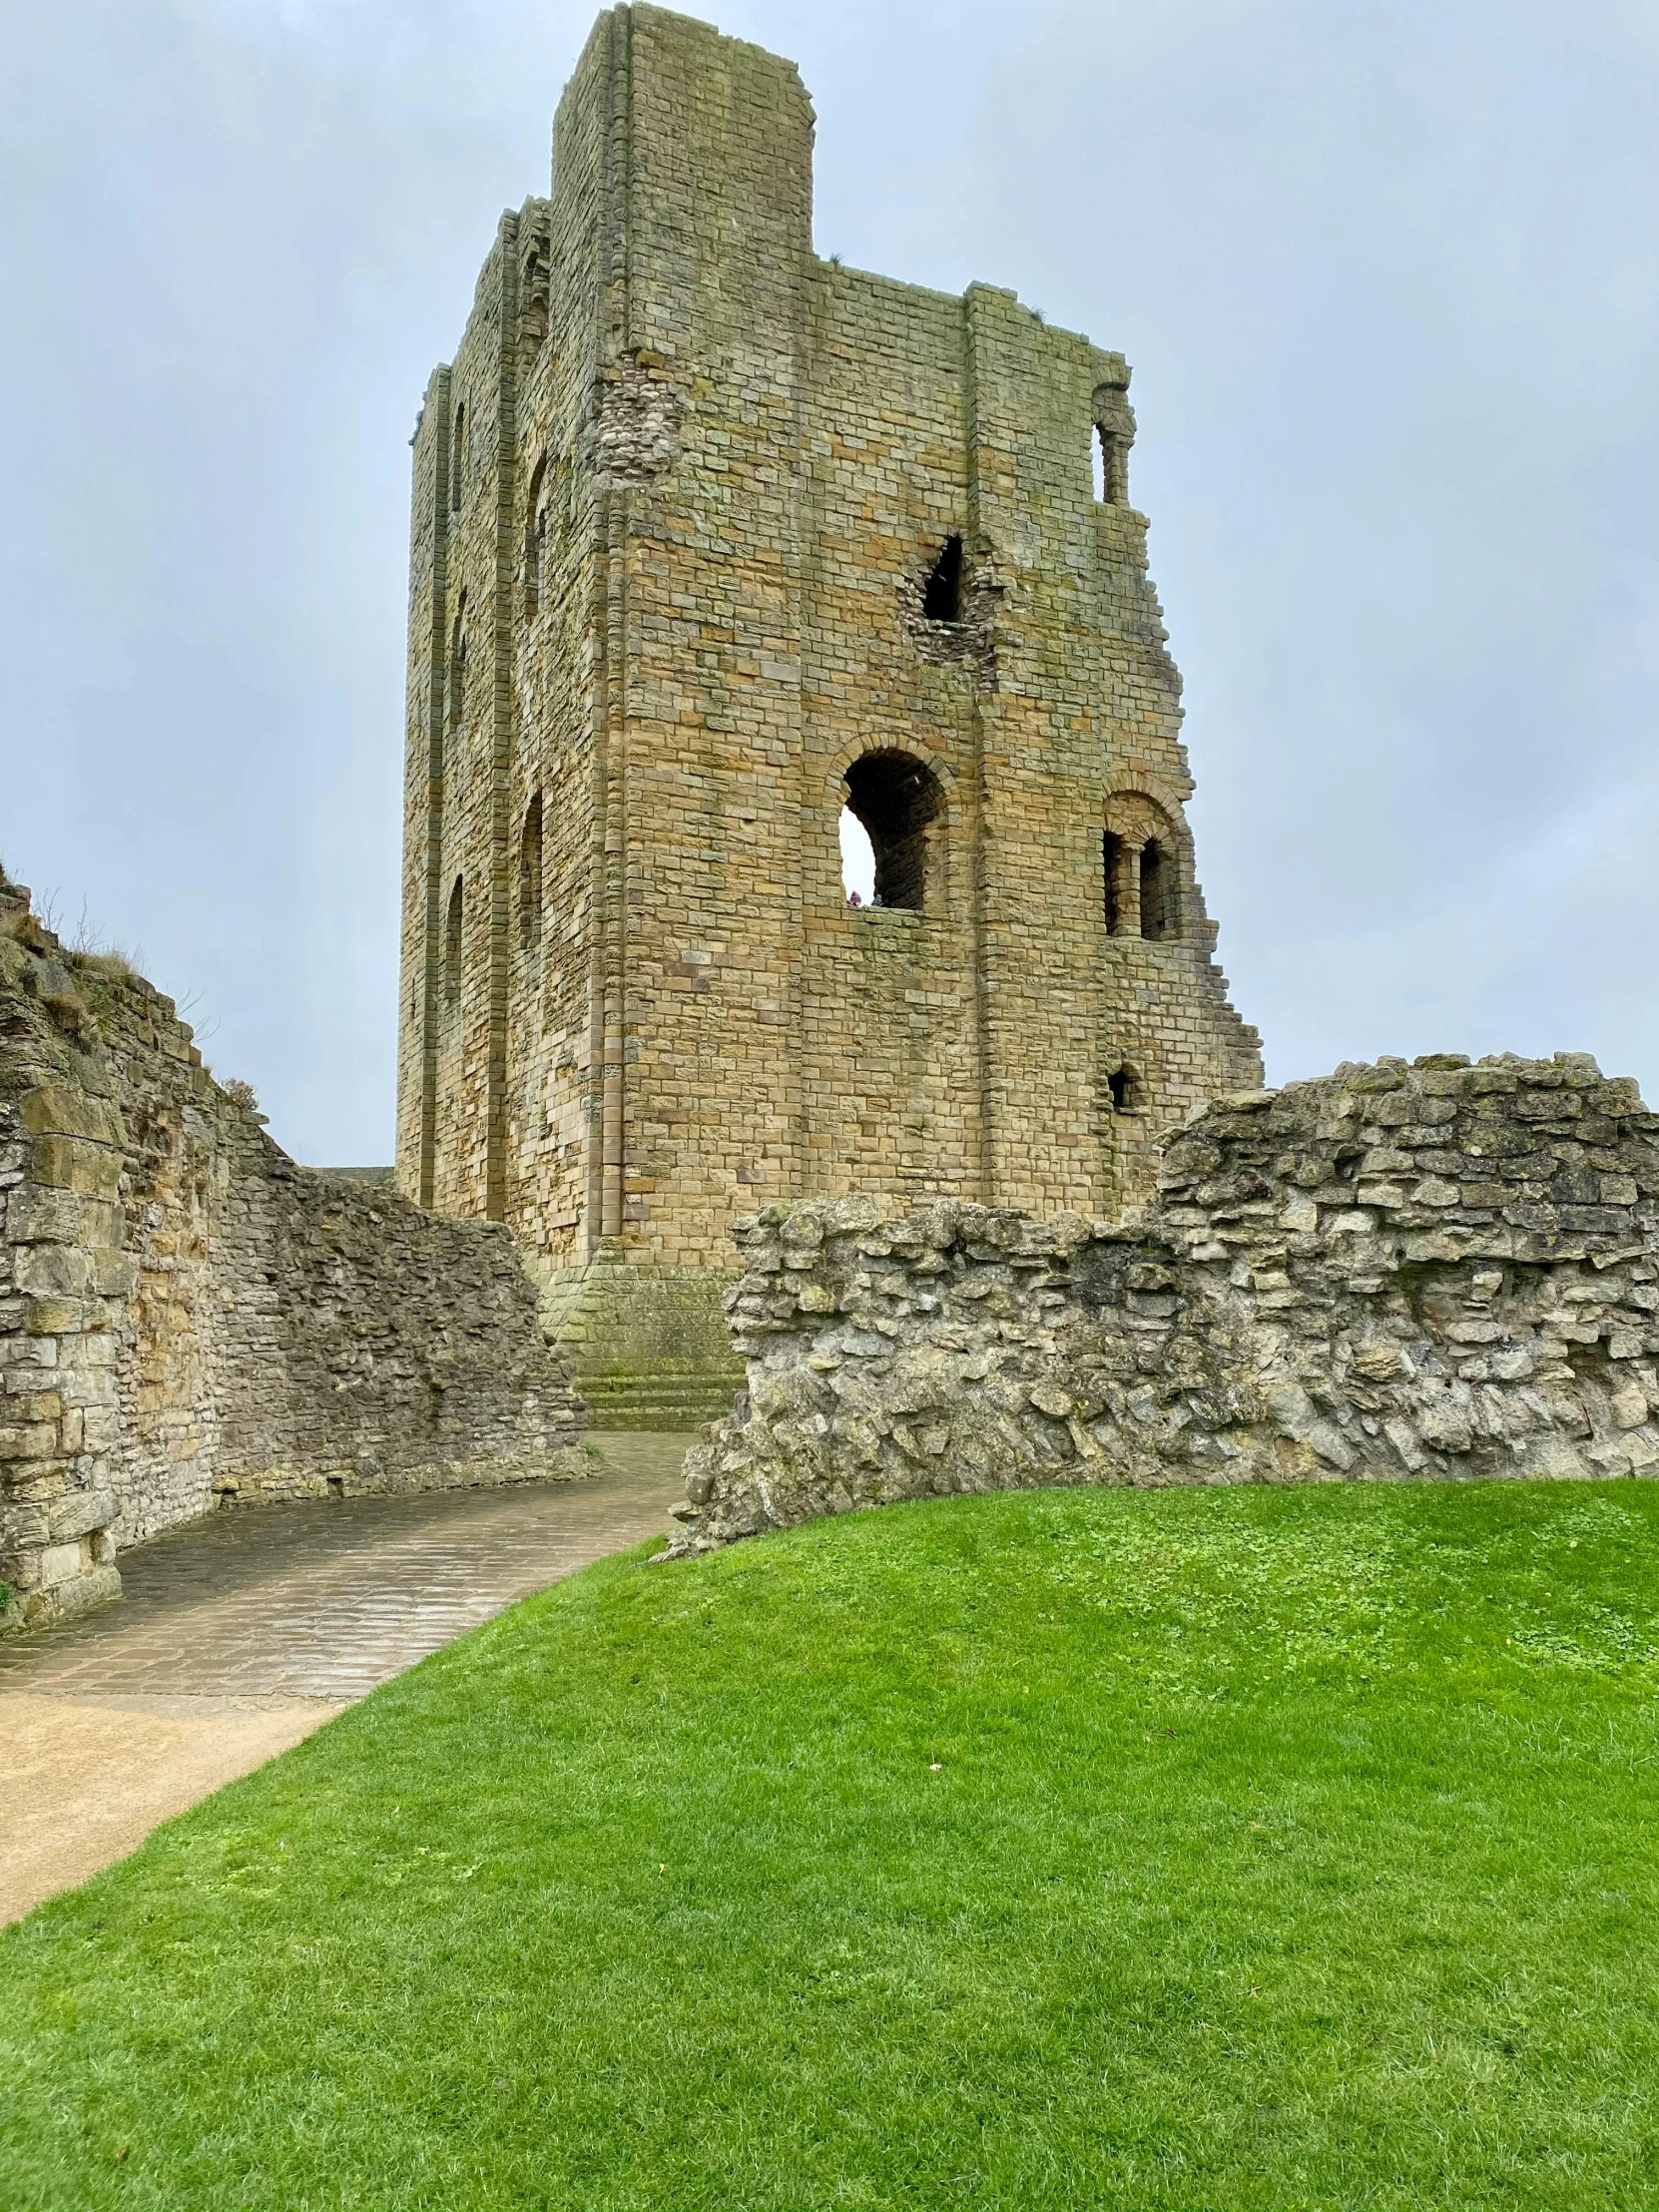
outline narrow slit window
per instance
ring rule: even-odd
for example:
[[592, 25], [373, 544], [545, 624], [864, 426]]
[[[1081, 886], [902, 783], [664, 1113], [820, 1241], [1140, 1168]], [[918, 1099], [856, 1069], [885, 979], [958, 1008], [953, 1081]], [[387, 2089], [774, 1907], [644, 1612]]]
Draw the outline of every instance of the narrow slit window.
[[963, 548], [960, 536], [952, 534], [946, 541], [928, 576], [923, 589], [922, 612], [925, 620], [952, 625], [961, 619]]
[[449, 681], [444, 707], [444, 728], [452, 737], [460, 728], [460, 718], [467, 702], [467, 628], [459, 617], [455, 621], [455, 632], [449, 641]]
[[545, 455], [537, 464], [531, 480], [526, 512], [524, 556], [524, 601], [526, 614], [537, 612], [542, 594], [546, 546], [547, 516], [544, 494], [546, 471]]
[[1093, 496], [1097, 502], [1105, 502], [1109, 497], [1107, 462], [1107, 432], [1096, 424], [1091, 439], [1091, 453], [1093, 488]]
[[463, 950], [464, 907], [463, 880], [457, 875], [449, 899], [446, 921], [444, 963], [444, 994], [449, 1006], [457, 1005], [460, 996]]
[[466, 411], [464, 402], [456, 405], [451, 438], [449, 503], [452, 510], [457, 511], [461, 508], [465, 477], [466, 445]]
[[1120, 891], [1120, 875], [1123, 859], [1123, 840], [1118, 834], [1110, 830], [1103, 832], [1103, 905], [1105, 922], [1108, 934], [1115, 935], [1120, 932], [1122, 921]]
[[446, 676], [445, 731], [452, 736], [459, 732], [463, 722], [467, 644], [466, 594], [462, 590], [452, 631]]
[[542, 798], [539, 792], [533, 798], [526, 814], [520, 839], [518, 878], [518, 931], [521, 951], [530, 952], [540, 942], [542, 913], [543, 835]]

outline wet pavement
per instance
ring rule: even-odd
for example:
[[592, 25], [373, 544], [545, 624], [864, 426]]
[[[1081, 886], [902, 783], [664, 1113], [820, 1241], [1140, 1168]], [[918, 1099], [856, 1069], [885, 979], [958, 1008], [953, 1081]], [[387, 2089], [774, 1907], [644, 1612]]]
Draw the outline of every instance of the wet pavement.
[[0, 1642], [0, 1919], [3, 1923], [127, 1853], [158, 1823], [294, 1742], [370, 1689], [528, 1593], [668, 1527], [688, 1435], [595, 1435], [603, 1466], [590, 1480], [384, 1499], [365, 1498], [226, 1510], [121, 1555], [124, 1598], [77, 1623]]

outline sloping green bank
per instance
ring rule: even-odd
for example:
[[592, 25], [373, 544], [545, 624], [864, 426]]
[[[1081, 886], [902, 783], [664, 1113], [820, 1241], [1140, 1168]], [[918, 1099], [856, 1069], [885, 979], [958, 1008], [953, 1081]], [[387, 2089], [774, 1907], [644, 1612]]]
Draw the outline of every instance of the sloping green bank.
[[854, 1515], [680, 1566], [611, 1561], [466, 1638], [0, 1942], [0, 2200], [9, 2212], [449, 2207], [774, 2208], [1548, 2207], [1659, 2205], [1659, 1487], [1632, 1483], [1014, 1494]]

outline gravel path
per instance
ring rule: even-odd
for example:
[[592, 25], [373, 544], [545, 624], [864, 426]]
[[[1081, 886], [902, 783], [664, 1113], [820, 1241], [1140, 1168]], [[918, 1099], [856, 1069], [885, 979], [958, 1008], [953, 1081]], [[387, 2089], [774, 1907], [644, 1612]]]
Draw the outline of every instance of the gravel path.
[[67, 1627], [0, 1640], [0, 1752], [8, 1783], [0, 1802], [0, 1924], [132, 1851], [154, 1827], [297, 1741], [372, 1688], [522, 1596], [667, 1527], [689, 1436], [608, 1434], [594, 1437], [606, 1464], [589, 1482], [227, 1510], [122, 1555], [123, 1600]]

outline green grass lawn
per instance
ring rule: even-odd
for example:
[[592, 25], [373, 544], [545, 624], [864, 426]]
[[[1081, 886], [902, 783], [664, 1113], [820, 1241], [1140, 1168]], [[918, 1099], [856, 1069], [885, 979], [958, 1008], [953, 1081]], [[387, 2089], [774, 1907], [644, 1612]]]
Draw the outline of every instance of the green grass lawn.
[[1659, 1485], [1616, 1483], [1044, 1493], [885, 1508], [668, 1567], [632, 1555], [585, 1572], [459, 1642], [0, 1940], [0, 2204], [5, 2210], [520, 2208], [1196, 2208], [1659, 2206]]

